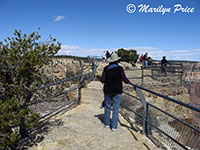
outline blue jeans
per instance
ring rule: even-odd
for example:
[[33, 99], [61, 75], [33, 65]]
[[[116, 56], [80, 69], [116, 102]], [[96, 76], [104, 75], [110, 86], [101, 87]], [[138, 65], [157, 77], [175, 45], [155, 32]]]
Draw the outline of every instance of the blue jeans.
[[111, 105], [113, 101], [113, 108], [112, 119], [112, 123], [111, 125], [112, 129], [117, 129], [118, 125], [118, 122], [119, 110], [121, 98], [121, 94], [106, 94], [104, 95], [105, 99], [105, 103], [104, 116], [104, 123], [106, 126], [110, 126], [110, 119]]
[[144, 60], [144, 67], [145, 69], [148, 65], [148, 61], [146, 60]]

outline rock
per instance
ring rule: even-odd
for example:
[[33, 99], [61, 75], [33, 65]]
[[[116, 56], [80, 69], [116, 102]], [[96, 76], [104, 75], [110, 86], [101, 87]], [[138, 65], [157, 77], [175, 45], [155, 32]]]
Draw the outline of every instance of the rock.
[[[198, 108], [199, 108], [200, 104], [200, 82], [192, 82], [188, 84], [184, 84], [184, 85], [188, 90], [188, 92], [190, 96], [190, 104]], [[200, 129], [200, 113], [193, 111], [192, 120], [192, 124]]]

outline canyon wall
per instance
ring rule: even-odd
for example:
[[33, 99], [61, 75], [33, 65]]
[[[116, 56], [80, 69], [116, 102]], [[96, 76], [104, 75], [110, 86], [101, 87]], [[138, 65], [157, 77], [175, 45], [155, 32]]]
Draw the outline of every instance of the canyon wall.
[[[184, 64], [184, 71], [183, 78], [184, 82], [183, 86], [187, 88], [190, 98], [190, 104], [193, 106], [200, 108], [200, 63], [186, 63], [188, 64]], [[193, 111], [192, 114], [192, 124], [196, 127], [200, 129], [200, 113]]]

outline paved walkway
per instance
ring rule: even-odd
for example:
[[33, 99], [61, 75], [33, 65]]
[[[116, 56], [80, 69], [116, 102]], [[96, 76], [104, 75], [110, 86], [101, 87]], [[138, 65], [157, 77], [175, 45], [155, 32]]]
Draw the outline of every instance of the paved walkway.
[[100, 109], [100, 105], [103, 99], [102, 84], [96, 81], [94, 81], [89, 84], [83, 89], [82, 100], [82, 104], [71, 110], [70, 110], [62, 115], [54, 118], [55, 119], [61, 119], [63, 123], [61, 126], [57, 126], [52, 128], [49, 132], [44, 135], [45, 139], [36, 146], [30, 148], [28, 149], [35, 150], [93, 150], [91, 149], [98, 150], [114, 150], [112, 149], [119, 150], [155, 150], [159, 149], [144, 135], [139, 132], [132, 131], [130, 124], [119, 114], [119, 120], [120, 122], [119, 127], [114, 133], [109, 129], [104, 128], [102, 121], [103, 121], [103, 109]]

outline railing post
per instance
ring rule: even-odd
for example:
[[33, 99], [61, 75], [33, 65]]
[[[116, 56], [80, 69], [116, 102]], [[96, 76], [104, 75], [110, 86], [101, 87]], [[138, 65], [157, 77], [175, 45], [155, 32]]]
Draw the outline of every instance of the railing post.
[[83, 68], [82, 63], [83, 62], [79, 61], [80, 65], [80, 74], [79, 83], [78, 96], [78, 105], [81, 104], [81, 91], [83, 79], [82, 73], [83, 75]]
[[144, 68], [145, 67], [141, 66], [142, 73], [141, 78], [141, 84], [143, 87], [144, 81]]
[[149, 105], [150, 104], [146, 103], [146, 110], [145, 123], [145, 129], [146, 133], [145, 131], [146, 135], [148, 135], [152, 134], [151, 130], [152, 132], [151, 122], [149, 109]]
[[92, 64], [92, 76], [91, 80], [93, 81], [95, 77], [96, 69], [95, 59], [94, 61], [93, 59]]
[[181, 64], [181, 69], [180, 82], [180, 86], [184, 85], [183, 84], [183, 72], [184, 68], [183, 70], [183, 64]]
[[149, 124], [150, 120], [150, 115], [148, 106], [149, 106], [145, 99], [144, 95], [143, 94], [140, 89], [136, 87], [136, 92], [140, 99], [143, 105], [145, 113], [145, 115], [143, 119], [143, 134], [150, 135], [148, 134], [152, 134], [151, 131], [151, 125]]

